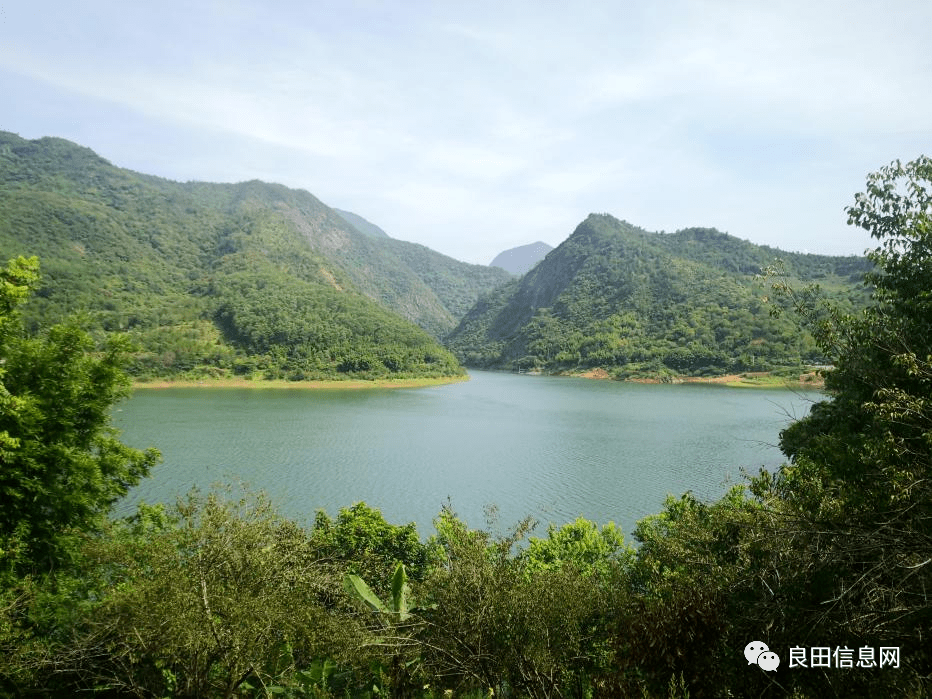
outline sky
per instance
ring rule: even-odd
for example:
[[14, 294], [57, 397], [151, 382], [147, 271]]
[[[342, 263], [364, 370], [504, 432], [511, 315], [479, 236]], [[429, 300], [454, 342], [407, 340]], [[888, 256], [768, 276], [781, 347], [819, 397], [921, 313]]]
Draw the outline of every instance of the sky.
[[330, 206], [354, 211], [400, 239], [416, 242], [465, 262], [486, 264], [502, 250], [540, 240], [556, 247], [590, 212], [608, 213], [653, 232], [703, 226], [785, 250], [830, 254], [861, 254], [876, 244], [865, 231], [848, 226], [845, 213], [869, 173], [893, 161], [932, 155], [932, 3], [927, 0], [733, 0], [588, 1], [584, 3], [538, 1], [312, 0], [56, 1], [0, 2], [0, 129], [28, 138], [59, 136], [89, 147], [117, 166], [172, 179], [229, 182], [258, 179], [308, 190]]

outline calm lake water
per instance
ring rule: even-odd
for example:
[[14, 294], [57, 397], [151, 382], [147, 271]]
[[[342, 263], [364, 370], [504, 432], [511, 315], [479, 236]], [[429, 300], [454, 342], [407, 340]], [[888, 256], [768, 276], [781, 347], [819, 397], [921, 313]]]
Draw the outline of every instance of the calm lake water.
[[741, 481], [741, 468], [755, 473], [762, 465], [772, 469], [784, 462], [776, 444], [780, 430], [794, 417], [802, 417], [819, 394], [695, 385], [648, 385], [556, 377], [537, 377], [473, 371], [469, 382], [422, 389], [346, 390], [165, 389], [140, 391], [116, 409], [115, 422], [127, 443], [137, 447], [158, 446], [165, 461], [118, 507], [118, 514], [129, 514], [137, 501], [171, 502], [195, 485], [207, 490], [216, 482], [244, 482], [266, 491], [284, 514], [310, 524], [319, 507], [335, 515], [339, 509], [361, 500], [380, 509], [391, 523], [416, 522], [423, 537], [434, 532], [431, 522], [448, 498], [459, 515], [473, 527], [485, 526], [485, 506], [498, 506], [500, 531], [529, 514], [542, 521], [537, 534], [546, 531], [545, 522], [561, 524], [582, 516], [602, 523], [613, 520], [630, 533], [637, 519], [659, 511], [666, 495], [691, 491], [702, 498], [718, 498], [730, 484]]

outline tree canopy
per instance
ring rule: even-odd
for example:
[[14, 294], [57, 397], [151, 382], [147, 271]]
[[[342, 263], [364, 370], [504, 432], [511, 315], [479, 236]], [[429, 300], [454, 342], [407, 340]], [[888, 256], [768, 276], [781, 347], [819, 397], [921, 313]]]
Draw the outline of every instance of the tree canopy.
[[38, 280], [38, 261], [19, 257], [11, 261], [0, 274], [0, 381], [0, 465], [0, 501], [0, 541], [5, 553], [23, 548], [27, 562], [43, 567], [53, 566], [63, 549], [63, 542], [72, 531], [91, 529], [117, 499], [149, 471], [159, 458], [157, 450], [139, 451], [120, 443], [110, 423], [111, 406], [127, 394], [129, 382], [122, 370], [127, 350], [126, 342], [115, 336], [100, 348], [79, 328], [67, 325], [54, 326], [39, 337], [25, 337], [16, 312]]
[[806, 523], [806, 535], [797, 539], [804, 551], [818, 561], [817, 568], [831, 573], [819, 614], [825, 625], [899, 642], [928, 656], [928, 645], [922, 637], [932, 625], [932, 606], [926, 590], [932, 589], [932, 391], [932, 159], [923, 157], [905, 164], [897, 161], [869, 176], [866, 189], [848, 209], [849, 222], [868, 230], [881, 244], [868, 254], [877, 269], [869, 275], [874, 303], [857, 316], [835, 313], [818, 325], [818, 340], [832, 353], [834, 368], [825, 375], [831, 398], [815, 405], [808, 416], [782, 432], [781, 448], [793, 461], [776, 480], [776, 489], [796, 519]]

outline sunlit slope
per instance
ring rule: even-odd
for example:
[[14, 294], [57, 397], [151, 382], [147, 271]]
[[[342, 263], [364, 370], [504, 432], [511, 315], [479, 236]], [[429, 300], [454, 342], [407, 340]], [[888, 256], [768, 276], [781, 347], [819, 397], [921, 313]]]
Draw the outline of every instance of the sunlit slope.
[[26, 310], [26, 319], [34, 328], [79, 312], [90, 329], [101, 332], [126, 330], [141, 347], [134, 370], [143, 374], [258, 372], [274, 376], [315, 377], [450, 374], [459, 370], [455, 360], [422, 327], [439, 335], [453, 325], [453, 317], [429, 287], [395, 255], [364, 236], [309, 193], [254, 181], [240, 184], [177, 183], [116, 168], [90, 150], [60, 139], [25, 140], [0, 132], [0, 255], [39, 255], [44, 285]]
[[672, 234], [650, 233], [605, 214], [589, 216], [567, 240], [524, 276], [493, 292], [474, 306], [448, 338], [447, 344], [466, 365], [524, 370], [571, 371], [600, 367], [620, 376], [642, 373], [676, 373], [697, 374], [763, 370], [822, 361], [810, 337], [785, 316], [774, 317], [767, 299], [771, 287], [757, 275], [779, 258], [790, 281], [802, 284], [817, 280], [833, 298], [849, 308], [863, 303], [865, 293], [858, 280], [869, 264], [864, 258], [803, 255], [758, 246], [711, 229], [691, 229]]

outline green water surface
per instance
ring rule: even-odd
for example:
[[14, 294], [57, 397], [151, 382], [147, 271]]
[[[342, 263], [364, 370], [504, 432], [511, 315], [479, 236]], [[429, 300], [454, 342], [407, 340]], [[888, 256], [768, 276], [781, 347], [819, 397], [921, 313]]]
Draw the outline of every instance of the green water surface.
[[394, 523], [416, 522], [423, 536], [433, 532], [431, 522], [447, 499], [472, 526], [483, 526], [486, 505], [497, 505], [502, 530], [530, 513], [541, 521], [561, 524], [581, 516], [603, 523], [611, 519], [630, 532], [638, 518], [659, 511], [665, 496], [690, 490], [704, 498], [717, 497], [746, 470], [756, 473], [762, 465], [772, 469], [784, 462], [776, 445], [780, 431], [794, 417], [802, 417], [819, 394], [695, 385], [647, 385], [567, 378], [472, 372], [469, 382], [428, 388], [336, 391], [199, 388], [140, 391], [116, 409], [115, 420], [126, 442], [138, 447], [157, 446], [165, 460], [118, 508], [118, 514], [128, 514], [138, 500], [171, 502], [195, 485], [208, 489], [213, 483], [243, 481], [268, 492], [284, 514], [310, 524], [318, 507], [331, 513], [361, 500], [378, 508]]

